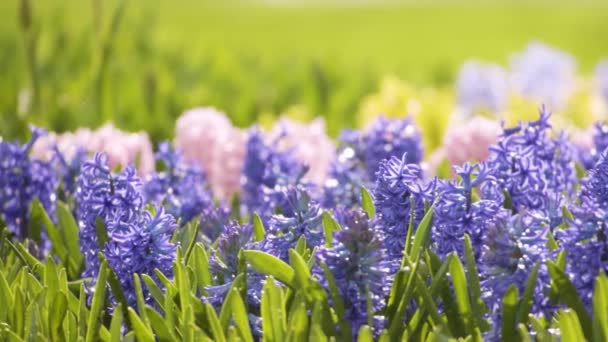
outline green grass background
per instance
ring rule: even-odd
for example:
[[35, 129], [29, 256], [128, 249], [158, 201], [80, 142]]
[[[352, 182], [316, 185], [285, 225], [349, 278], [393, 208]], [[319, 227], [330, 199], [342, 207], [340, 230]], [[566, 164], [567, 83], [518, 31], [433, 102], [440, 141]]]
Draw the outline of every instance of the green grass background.
[[[322, 115], [327, 118], [330, 131], [333, 135], [342, 127], [355, 125], [355, 114], [363, 97], [376, 91], [383, 75], [393, 75], [421, 86], [450, 87], [461, 63], [468, 58], [477, 58], [507, 65], [510, 54], [523, 49], [530, 40], [539, 40], [573, 54], [578, 60], [581, 74], [588, 76], [601, 57], [608, 57], [608, 2], [600, 1], [480, 1], [386, 2], [381, 4], [334, 2], [329, 4], [286, 1], [250, 2], [238, 1], [216, 2], [188, 0], [127, 0], [114, 35], [109, 34], [118, 0], [61, 1], [57, 0], [31, 1], [33, 27], [26, 35], [20, 27], [20, 0], [0, 1], [0, 135], [13, 139], [23, 135], [25, 123], [32, 122], [61, 131], [83, 126], [97, 126], [110, 119], [125, 130], [145, 129], [157, 140], [172, 137], [174, 119], [185, 109], [199, 105], [211, 105], [227, 112], [236, 124], [247, 127], [261, 117], [273, 117], [299, 104], [309, 116]], [[27, 62], [26, 37], [37, 36], [35, 70], [40, 87], [38, 104], [19, 110], [19, 97], [23, 98], [32, 84]], [[104, 45], [108, 46], [103, 72], [99, 67]]]

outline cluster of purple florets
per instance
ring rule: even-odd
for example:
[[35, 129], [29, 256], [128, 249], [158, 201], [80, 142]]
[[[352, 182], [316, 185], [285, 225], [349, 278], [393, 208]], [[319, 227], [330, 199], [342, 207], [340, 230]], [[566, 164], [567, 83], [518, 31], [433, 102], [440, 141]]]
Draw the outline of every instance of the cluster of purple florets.
[[[31, 158], [28, 153], [35, 139], [43, 133], [37, 129], [26, 146], [0, 141], [0, 214], [12, 233], [21, 238], [29, 238], [29, 214], [34, 197], [54, 219], [57, 188], [63, 188], [63, 195], [70, 198], [80, 230], [80, 247], [85, 260], [82, 274], [94, 284], [104, 259], [117, 276], [131, 306], [137, 301], [133, 274], [147, 274], [155, 278], [155, 269], [171, 279], [181, 230], [191, 225], [198, 226], [198, 240], [207, 247], [212, 282], [200, 290], [199, 297], [218, 308], [240, 274], [246, 275], [247, 304], [253, 316], [259, 310], [264, 276], [243, 262], [241, 250], [260, 250], [289, 263], [289, 251], [304, 242], [313, 255], [312, 274], [323, 287], [334, 281], [344, 306], [344, 320], [349, 323], [354, 337], [362, 325], [371, 322], [376, 332], [386, 327], [382, 315], [396, 273], [401, 267], [409, 230], [415, 231], [425, 215], [432, 211], [429, 250], [442, 260], [452, 254], [465, 259], [465, 235], [471, 242], [472, 256], [477, 264], [483, 301], [489, 310], [486, 318], [500, 327], [502, 298], [511, 285], [523, 293], [532, 269], [539, 268], [531, 310], [534, 315], [549, 315], [562, 304], [550, 300], [551, 283], [546, 263], [564, 252], [567, 261], [565, 271], [590, 311], [594, 280], [600, 271], [608, 272], [608, 128], [598, 123], [593, 149], [580, 154], [564, 135], [551, 129], [549, 112], [543, 107], [537, 120], [504, 129], [485, 162], [455, 166], [452, 180], [426, 176], [421, 165], [424, 153], [419, 132], [411, 119], [379, 119], [365, 131], [345, 131], [325, 185], [316, 186], [306, 178], [307, 167], [298, 162], [290, 151], [280, 151], [255, 128], [249, 132], [240, 199], [231, 207], [215, 201], [203, 171], [189, 163], [167, 143], [159, 145], [157, 158], [165, 168], [141, 179], [133, 166], [117, 171], [111, 169], [103, 152], [77, 163], [68, 163], [60, 156], [46, 162]], [[375, 217], [360, 209], [362, 187], [370, 190], [375, 204]], [[326, 234], [323, 221], [329, 217], [342, 228]], [[577, 175], [577, 162], [589, 170], [581, 180]], [[263, 233], [253, 231], [256, 219], [264, 226]], [[153, 301], [145, 289], [146, 301]]]

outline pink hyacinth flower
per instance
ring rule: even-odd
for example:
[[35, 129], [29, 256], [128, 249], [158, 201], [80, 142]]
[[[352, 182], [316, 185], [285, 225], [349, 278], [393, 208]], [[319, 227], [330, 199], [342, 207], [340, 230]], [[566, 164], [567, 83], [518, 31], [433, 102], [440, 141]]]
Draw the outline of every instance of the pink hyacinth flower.
[[447, 158], [451, 165], [460, 165], [468, 161], [476, 161], [480, 162], [486, 160], [489, 155], [489, 148], [492, 144], [496, 143], [502, 130], [498, 122], [481, 117], [476, 117], [463, 123], [452, 125], [448, 128], [444, 137], [443, 147]]
[[329, 166], [335, 155], [335, 143], [326, 135], [325, 122], [323, 118], [317, 118], [308, 124], [296, 122], [286, 118], [281, 118], [275, 125], [271, 133], [272, 140], [282, 135], [279, 148], [283, 150], [293, 149], [297, 159], [304, 164], [310, 167], [306, 178], [319, 185], [324, 183], [328, 170]]
[[122, 131], [116, 128], [111, 124], [106, 124], [97, 130], [93, 131], [87, 128], [81, 128], [73, 132], [66, 132], [61, 134], [49, 133], [38, 140], [33, 147], [32, 154], [34, 157], [46, 160], [50, 159], [54, 154], [53, 148], [55, 144], [66, 159], [71, 160], [79, 149], [83, 149], [89, 153], [104, 152], [108, 155], [108, 162], [111, 167], [121, 166], [124, 167], [135, 163], [139, 174], [144, 175], [154, 171], [154, 155], [151, 143], [147, 134], [143, 132], [135, 133], [130, 133]]
[[206, 173], [214, 194], [221, 199], [228, 199], [239, 190], [241, 169], [244, 161], [246, 134], [241, 130], [232, 126], [230, 121], [225, 114], [213, 108], [205, 107], [191, 109], [184, 112], [176, 122], [176, 131], [175, 146], [183, 153], [186, 158], [200, 166]]

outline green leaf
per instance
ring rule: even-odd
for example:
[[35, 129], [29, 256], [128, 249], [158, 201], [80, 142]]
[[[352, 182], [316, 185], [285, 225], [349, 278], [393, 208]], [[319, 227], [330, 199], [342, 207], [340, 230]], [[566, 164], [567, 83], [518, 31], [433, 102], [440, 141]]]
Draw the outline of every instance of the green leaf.
[[229, 291], [224, 299], [220, 312], [219, 319], [223, 332], [227, 332], [230, 324], [230, 320], [232, 315], [232, 307], [233, 293], [232, 289], [236, 289], [235, 283], [242, 282], [243, 275], [240, 273], [230, 287]]
[[122, 304], [121, 307], [123, 311], [122, 316], [125, 321], [125, 325], [130, 329], [131, 325], [127, 308], [129, 307], [127, 300], [125, 295], [120, 281], [111, 267], [107, 262], [101, 252], [98, 255], [101, 261], [107, 265], [108, 269], [108, 283], [117, 302]]
[[106, 285], [106, 281], [108, 273], [108, 267], [107, 262], [103, 261], [100, 268], [96, 285], [95, 290], [92, 301], [91, 310], [89, 313], [87, 324], [87, 331], [85, 341], [90, 342], [94, 341], [98, 333], [98, 328], [100, 324], [99, 318], [101, 317], [105, 301]]
[[304, 301], [299, 301], [296, 305], [294, 312], [290, 316], [289, 325], [288, 323], [287, 340], [290, 341], [301, 341], [303, 342], [308, 340], [307, 336], [308, 336], [309, 325], [306, 304]]
[[63, 292], [59, 292], [54, 295], [54, 299], [52, 305], [48, 309], [50, 310], [49, 315], [49, 327], [51, 332], [55, 337], [56, 341], [60, 338], [55, 334], [58, 332], [67, 313], [67, 297]]
[[547, 266], [553, 282], [558, 290], [561, 298], [567, 305], [575, 311], [582, 327], [584, 333], [588, 340], [591, 340], [592, 336], [592, 326], [591, 319], [573, 284], [570, 281], [564, 271], [560, 269], [557, 265], [550, 261], [547, 261]]
[[522, 342], [532, 342], [532, 341], [529, 334], [525, 324], [519, 323], [517, 327], [519, 335], [520, 338]]
[[306, 298], [310, 302], [322, 299], [325, 293], [318, 283], [312, 280], [313, 279], [307, 264], [300, 254], [293, 249], [289, 249], [289, 260], [294, 270], [294, 284], [296, 288], [302, 290]]
[[333, 232], [341, 230], [340, 226], [333, 218], [329, 212], [324, 211], [322, 215], [322, 222], [325, 238], [325, 247], [331, 247], [333, 243]]
[[608, 340], [608, 279], [602, 270], [596, 278], [593, 298], [593, 336], [595, 341], [604, 341]]
[[372, 195], [370, 193], [363, 185], [361, 188], [361, 197], [362, 207], [363, 209], [367, 214], [369, 218], [370, 219], [374, 218], [376, 214], [376, 211]]
[[244, 250], [243, 253], [247, 261], [260, 273], [271, 276], [291, 287], [294, 287], [294, 280], [295, 272], [290, 266], [278, 258], [265, 252], [254, 250]]
[[59, 223], [59, 229], [68, 252], [67, 256], [72, 270], [72, 272], [79, 270], [83, 261], [83, 257], [80, 250], [79, 239], [79, 229], [73, 215], [68, 207], [65, 203], [58, 201], [56, 207], [56, 211]]
[[37, 197], [34, 197], [30, 205], [30, 212], [28, 226], [29, 226], [28, 233], [28, 237], [32, 240], [36, 242], [40, 242], [41, 232], [44, 222], [42, 205]]
[[189, 233], [189, 239], [185, 255], [185, 261], [187, 265], [192, 253], [194, 247], [197, 241], [199, 233], [200, 225], [198, 220], [196, 220], [195, 223], [189, 223], [187, 226], [187, 230]]
[[260, 217], [257, 213], [253, 213], [253, 229], [255, 241], [260, 241], [264, 239], [266, 234], [264, 226], [262, 221]]
[[413, 267], [398, 271], [398, 274], [402, 272], [403, 276], [399, 278], [404, 280], [398, 286], [402, 286], [404, 290], [399, 292], [403, 294], [399, 294], [395, 301], [396, 305], [396, 310], [389, 317], [389, 334], [392, 336], [397, 336], [400, 334], [403, 324], [403, 318], [405, 314], [407, 306], [412, 298], [414, 286], [414, 275], [418, 272], [419, 262], [415, 262]]
[[481, 297], [481, 289], [479, 277], [471, 242], [470, 237], [465, 233], [465, 259], [467, 271], [467, 282], [470, 289], [472, 309], [478, 326], [481, 328], [481, 331], [486, 331], [491, 328], [483, 317], [486, 312], [487, 314], [487, 308]]
[[197, 244], [194, 248], [194, 254], [193, 259], [195, 272], [198, 286], [200, 291], [206, 287], [212, 284], [212, 277], [209, 269], [209, 265], [208, 256], [204, 248], [201, 244]]
[[575, 312], [570, 310], [565, 310], [560, 312], [558, 316], [559, 325], [561, 333], [561, 337], [563, 341], [583, 341], [587, 340], [584, 333], [580, 323], [579, 318]]
[[95, 220], [95, 226], [98, 243], [100, 250], [104, 249], [106, 244], [109, 240], [109, 237], [107, 232], [107, 228], [101, 217], [97, 216]]
[[421, 254], [428, 244], [430, 237], [430, 231], [432, 226], [432, 222], [434, 209], [434, 205], [428, 209], [420, 223], [414, 236], [412, 246], [409, 255], [410, 260], [415, 264], [419, 258]]
[[357, 342], [372, 342], [374, 341], [373, 334], [371, 330], [369, 325], [362, 325], [359, 330], [359, 334], [358, 337]]
[[226, 340], [223, 330], [214, 308], [208, 302], [204, 304], [205, 308], [205, 311], [208, 323], [212, 333], [212, 338], [216, 341], [221, 342], [225, 342]]
[[478, 327], [474, 318], [468, 292], [468, 286], [464, 270], [460, 261], [457, 257], [453, 257], [449, 266], [455, 296], [457, 301], [459, 313], [464, 322], [465, 327], [468, 334], [473, 334], [475, 329]]
[[138, 274], [133, 274], [134, 287], [136, 298], [137, 307], [143, 322], [150, 329], [150, 325], [145, 309], [146, 305], [144, 300], [143, 291], [140, 278]]
[[262, 326], [264, 335], [264, 340], [271, 342], [285, 340], [286, 325], [285, 310], [283, 300], [283, 290], [275, 285], [273, 277], [269, 275], [266, 280], [263, 290], [261, 305]]
[[122, 304], [118, 303], [114, 310], [111, 321], [110, 326], [110, 342], [118, 342], [122, 341], [121, 331], [123, 319], [123, 311]]
[[[420, 316], [427, 312], [430, 314], [432, 322], [451, 337], [451, 333], [436, 305], [434, 298], [438, 288], [437, 284], [445, 275], [450, 257], [448, 256], [447, 260], [438, 272], [442, 272], [435, 275], [431, 283], [430, 290], [420, 276], [420, 274], [416, 274], [414, 279], [416, 287], [422, 299], [422, 303], [419, 310], [415, 313], [411, 321], [413, 323], [418, 324], [421, 320]], [[409, 259], [405, 259], [408, 261], [408, 267], [413, 268], [413, 264], [409, 263]], [[416, 331], [418, 328], [416, 325]]]
[[133, 309], [129, 307], [128, 309], [129, 319], [131, 323], [136, 337], [138, 341], [143, 342], [154, 342], [154, 336], [152, 332], [148, 329], [144, 323]]
[[[0, 272], [0, 308], [11, 308], [17, 309], [13, 305], [13, 294], [5, 277], [4, 272]], [[5, 309], [1, 309], [0, 312], [0, 322], [6, 322], [6, 320], [10, 311]]]
[[505, 189], [504, 188], [502, 192], [504, 197], [503, 206], [505, 209], [512, 210], [512, 201], [510, 193]]
[[556, 250], [559, 248], [559, 244], [558, 243], [555, 239], [551, 231], [548, 231], [547, 234], [547, 242], [546, 244], [548, 249], [552, 251]]
[[506, 338], [510, 336], [514, 337], [519, 335], [516, 330], [517, 307], [518, 309], [519, 294], [516, 285], [511, 285], [507, 290], [503, 298], [502, 319], [502, 325], [501, 336]]
[[242, 298], [240, 294], [236, 288], [231, 289], [232, 296], [231, 300], [232, 308], [233, 320], [238, 332], [241, 339], [246, 342], [253, 342], [254, 340], [251, 332], [246, 308]]
[[161, 341], [175, 341], [176, 337], [172, 335], [171, 331], [163, 318], [158, 312], [149, 306], [146, 306], [146, 314], [151, 324], [150, 325], [152, 329], [156, 334], [156, 337]]
[[156, 281], [146, 274], [142, 274], [141, 276], [144, 283], [150, 294], [155, 301], [158, 306], [162, 309], [164, 309], [164, 295], [162, 291], [158, 286], [156, 283]]
[[528, 318], [532, 305], [534, 301], [534, 290], [536, 286], [537, 278], [540, 266], [537, 262], [533, 268], [528, 279], [524, 292], [520, 301], [520, 305], [517, 314], [517, 320], [519, 323], [526, 324], [528, 320]]

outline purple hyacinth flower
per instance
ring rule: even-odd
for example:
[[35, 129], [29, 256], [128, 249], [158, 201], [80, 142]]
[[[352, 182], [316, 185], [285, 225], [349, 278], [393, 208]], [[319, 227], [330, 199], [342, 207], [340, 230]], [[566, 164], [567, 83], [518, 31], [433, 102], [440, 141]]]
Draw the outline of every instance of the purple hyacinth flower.
[[[389, 267], [386, 260], [386, 253], [382, 246], [382, 242], [372, 227], [366, 214], [362, 211], [342, 210], [336, 216], [343, 229], [335, 233], [333, 247], [321, 247], [315, 255], [318, 262], [327, 266], [334, 278], [340, 295], [345, 305], [345, 319], [352, 325], [352, 336], [356, 337], [360, 326], [368, 323], [368, 295], [371, 303], [371, 310], [374, 314], [383, 308], [390, 286], [390, 278]], [[314, 271], [324, 285], [328, 286], [322, 269], [318, 267]], [[376, 321], [377, 316], [371, 318]], [[383, 322], [378, 322], [380, 326]]]
[[533, 42], [528, 45], [525, 51], [513, 57], [511, 64], [511, 79], [514, 89], [522, 96], [538, 103], [544, 103], [548, 105], [552, 108], [560, 109], [564, 107], [575, 89], [577, 69], [576, 62], [573, 57], [559, 50], [547, 46], [537, 42]]
[[476, 61], [466, 61], [461, 68], [456, 83], [456, 93], [458, 106], [468, 116], [480, 111], [490, 111], [495, 113], [502, 112], [505, 108], [507, 103], [508, 87], [507, 76], [505, 71], [502, 67], [492, 64], [487, 64]]
[[151, 202], [157, 204], [162, 204], [166, 207], [168, 212], [179, 220], [180, 225], [185, 225], [206, 211], [210, 210], [213, 206], [212, 196], [203, 171], [193, 164], [189, 164], [185, 162], [180, 152], [173, 150], [167, 142], [160, 144], [156, 156], [157, 160], [162, 161], [166, 167], [166, 171], [162, 172], [153, 173], [146, 182], [143, 189], [145, 196], [146, 202]]
[[307, 167], [298, 162], [293, 154], [288, 151], [280, 151], [272, 147], [277, 145], [277, 140], [271, 144], [267, 144], [264, 140], [262, 135], [257, 128], [253, 128], [249, 133], [247, 144], [245, 161], [242, 171], [242, 204], [248, 212], [256, 212], [264, 219], [271, 215], [277, 203], [277, 193], [285, 189], [286, 185], [294, 185], [302, 183], [302, 178], [308, 170]]
[[25, 145], [3, 141], [0, 137], [0, 214], [2, 219], [6, 224], [11, 232], [21, 239], [28, 237], [29, 233], [30, 206], [33, 199], [38, 198], [40, 202], [51, 218], [55, 217], [56, 190], [58, 185], [58, 177], [51, 164], [51, 163], [31, 158], [29, 154], [34, 143], [45, 131], [32, 126], [32, 137]]
[[[406, 236], [411, 219], [413, 219], [413, 228], [417, 227], [424, 214], [425, 204], [429, 203], [434, 199], [435, 181], [426, 183], [422, 181], [422, 171], [418, 165], [408, 163], [406, 153], [400, 158], [393, 156], [389, 159], [382, 161], [376, 174], [376, 184], [373, 192], [375, 200], [375, 205], [378, 212], [378, 225], [383, 234], [384, 242], [389, 257], [401, 261]], [[414, 218], [410, 217], [413, 208]]]

